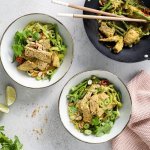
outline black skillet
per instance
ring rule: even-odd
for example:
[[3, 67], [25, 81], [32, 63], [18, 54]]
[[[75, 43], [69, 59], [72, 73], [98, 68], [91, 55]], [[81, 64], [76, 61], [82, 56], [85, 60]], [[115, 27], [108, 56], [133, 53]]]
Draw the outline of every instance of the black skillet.
[[[132, 47], [133, 48], [123, 48], [123, 51], [118, 54], [115, 54], [110, 51], [105, 45], [99, 42], [99, 35], [98, 28], [98, 24], [96, 20], [90, 20], [84, 19], [84, 26], [87, 34], [90, 40], [98, 51], [99, 51], [106, 56], [114, 60], [122, 62], [131, 62], [129, 63], [144, 61], [142, 60], [150, 59], [150, 36], [149, 36], [142, 38], [140, 42]], [[99, 0], [86, 0], [85, 5], [85, 7], [91, 7], [89, 8], [99, 9]], [[146, 6], [150, 6], [150, 0], [142, 0], [145, 2]], [[93, 13], [86, 12], [82, 12], [85, 14], [91, 15]]]

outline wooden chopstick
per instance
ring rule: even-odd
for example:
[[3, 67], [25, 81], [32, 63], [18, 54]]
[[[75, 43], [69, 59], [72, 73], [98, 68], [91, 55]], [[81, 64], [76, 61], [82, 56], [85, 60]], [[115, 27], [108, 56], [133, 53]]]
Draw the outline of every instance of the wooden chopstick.
[[57, 4], [62, 5], [73, 8], [85, 11], [94, 13], [103, 15], [107, 16], [118, 17], [124, 17], [126, 16], [121, 16], [111, 13], [110, 13], [103, 11], [90, 8], [77, 5], [69, 3], [64, 2], [57, 0], [52, 0], [52, 2]]
[[147, 21], [143, 19], [137, 19], [122, 17], [116, 17], [104, 16], [90, 15], [75, 14], [62, 13], [58, 13], [58, 16], [68, 17], [77, 18], [92, 19], [106, 20], [121, 21], [137, 22], [140, 22], [147, 23]]

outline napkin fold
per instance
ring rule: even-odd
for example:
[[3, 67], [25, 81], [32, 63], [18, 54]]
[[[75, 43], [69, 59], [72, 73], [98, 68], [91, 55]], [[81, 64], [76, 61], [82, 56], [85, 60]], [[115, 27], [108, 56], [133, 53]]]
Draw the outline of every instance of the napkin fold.
[[115, 150], [150, 150], [150, 74], [144, 71], [142, 71], [132, 79], [128, 84], [128, 86], [127, 86], [131, 95], [132, 101], [132, 113], [131, 118], [128, 124], [128, 125], [122, 133], [112, 141], [112, 149]]

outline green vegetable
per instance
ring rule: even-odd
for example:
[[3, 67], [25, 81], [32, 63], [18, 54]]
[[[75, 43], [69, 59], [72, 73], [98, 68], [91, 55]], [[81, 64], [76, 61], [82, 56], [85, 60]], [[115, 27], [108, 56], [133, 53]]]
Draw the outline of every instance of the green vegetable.
[[35, 32], [32, 36], [33, 39], [35, 40], [39, 40], [41, 36], [40, 35], [38, 32]]
[[103, 101], [102, 102], [101, 100], [99, 105], [103, 108], [105, 105]]
[[83, 98], [86, 93], [86, 89], [88, 82], [88, 80], [86, 80], [82, 82], [74, 87], [72, 87], [67, 97], [70, 102], [74, 102], [81, 99], [82, 98]]
[[108, 9], [111, 5], [111, 1], [109, 0], [104, 6], [101, 10], [104, 11]]
[[122, 103], [120, 102], [118, 102], [117, 105], [120, 109], [122, 107]]
[[110, 120], [113, 121], [116, 119], [116, 114], [113, 113], [110, 117]]
[[129, 25], [124, 21], [122, 21], [123, 24], [127, 30], [129, 29]]
[[87, 129], [91, 126], [87, 123], [85, 125], [84, 123], [84, 128]]
[[121, 98], [122, 100], [122, 96], [120, 92], [120, 91], [118, 91], [117, 95], [117, 99], [120, 103]]
[[98, 77], [94, 76], [91, 77], [92, 83], [99, 83], [100, 81], [100, 79]]
[[[28, 60], [30, 59], [24, 55], [24, 52], [25, 48], [32, 48], [35, 50], [46, 50], [47, 52], [50, 51], [56, 51], [55, 53], [59, 59], [57, 59], [58, 63], [59, 63], [58, 66], [50, 64], [48, 64], [44, 70], [42, 70], [38, 67], [34, 69], [33, 70], [33, 71], [30, 70], [26, 73], [30, 76], [33, 77], [37, 80], [43, 80], [48, 79], [50, 80], [57, 70], [59, 66], [63, 62], [67, 48], [62, 37], [61, 36], [58, 31], [58, 28], [56, 24], [47, 23], [47, 24], [36, 22], [31, 22], [21, 31], [17, 31], [14, 37], [14, 42], [12, 46], [13, 52], [14, 50], [13, 62], [16, 61], [16, 57], [22, 57], [18, 59], [24, 60], [22, 62], [22, 63], [27, 60]], [[37, 59], [35, 58], [29, 60], [32, 61], [30, 62], [34, 62]], [[38, 76], [38, 72], [41, 72], [42, 74], [39, 78]]]
[[85, 129], [84, 134], [88, 135], [92, 134], [92, 131], [90, 130], [86, 130]]
[[[110, 83], [109, 84], [104, 86], [100, 84], [103, 79], [101, 79], [95, 76], [91, 76], [91, 78], [85, 80], [73, 87], [72, 87], [67, 96], [67, 98], [69, 102], [68, 107], [68, 111], [71, 122], [75, 125], [76, 128], [80, 130], [80, 132], [85, 134], [86, 135], [90, 135], [92, 134], [96, 136], [101, 136], [105, 134], [109, 133], [115, 121], [120, 115], [118, 109], [121, 105], [122, 107], [121, 98], [121, 93], [115, 89], [114, 85]], [[86, 121], [84, 121], [84, 109], [88, 113], [87, 116], [89, 115], [90, 119]], [[88, 80], [92, 80], [92, 85], [88, 85]], [[77, 116], [81, 116], [81, 120], [76, 120]], [[106, 99], [101, 97], [106, 96]], [[70, 104], [71, 101], [71, 106]], [[96, 107], [93, 106], [95, 105]]]
[[116, 116], [116, 118], [120, 116], [120, 111], [119, 113], [118, 106], [116, 111], [113, 111], [113, 112]]
[[15, 42], [15, 44], [25, 45], [26, 43], [26, 36], [23, 32], [19, 32], [17, 31], [14, 38]]
[[105, 133], [109, 133], [112, 127], [113, 126], [109, 123], [106, 123], [102, 128], [104, 133], [107, 134]]
[[50, 80], [55, 73], [56, 73], [57, 69], [53, 69], [55, 70], [50, 70], [47, 74], [47, 78]]
[[24, 50], [24, 46], [28, 43], [26, 41], [29, 36], [32, 36], [32, 32], [28, 30], [25, 30], [21, 32], [18, 31], [15, 33], [14, 42], [13, 46], [12, 46], [14, 53], [15, 58], [22, 55], [22, 54]]
[[92, 123], [91, 124], [96, 126], [100, 124], [100, 121], [98, 117], [94, 117], [93, 119], [92, 117]]
[[98, 127], [97, 125], [95, 132], [97, 133], [94, 135], [99, 136], [101, 136], [107, 133], [109, 133], [112, 127], [112, 122], [108, 123], [104, 123], [106, 124], [103, 126]]
[[4, 133], [4, 126], [1, 126], [0, 129], [0, 140], [1, 150], [23, 150], [23, 146], [20, 142], [17, 136], [14, 137], [14, 140], [8, 138]]
[[0, 131], [4, 131], [4, 126], [0, 126]]
[[23, 51], [24, 51], [24, 46], [26, 43], [26, 35], [25, 34], [20, 32], [16, 32], [14, 39], [14, 43], [12, 47], [14, 52], [15, 57], [21, 56]]
[[105, 106], [106, 105], [110, 104], [111, 101], [108, 97], [104, 102]]
[[69, 108], [68, 106], [69, 112], [73, 114], [77, 112], [77, 108], [74, 106], [70, 106]]
[[82, 82], [74, 87], [71, 88], [70, 93], [72, 94], [76, 92], [78, 91], [76, 90], [78, 90], [84, 86], [87, 85], [88, 80], [86, 80]]
[[[45, 36], [49, 38], [50, 40], [50, 41], [55, 48], [55, 51], [57, 46], [58, 49], [56, 50], [60, 49], [58, 50], [64, 54], [66, 53], [67, 46], [65, 45], [61, 36], [58, 31], [58, 26], [55, 24], [50, 24], [42, 26], [41, 26], [38, 22], [36, 27], [38, 30], [42, 30]], [[33, 28], [32, 26], [29, 28]]]
[[118, 30], [122, 33], [123, 33], [127, 32], [121, 27], [115, 24], [115, 22], [109, 22], [108, 24], [112, 27], [113, 27], [117, 30]]
[[41, 77], [37, 76], [36, 79], [37, 81], [41, 80]]
[[[109, 37], [105, 37], [103, 32], [99, 30], [100, 34], [100, 41], [103, 41], [104, 38], [105, 40], [104, 44], [114, 52], [116, 52], [116, 49], [118, 49], [118, 51], [117, 53], [121, 52], [125, 46], [131, 47], [139, 42], [140, 42], [141, 38], [150, 34], [150, 29], [146, 30], [145, 26], [149, 25], [150, 19], [149, 13], [149, 9], [144, 6], [139, 0], [102, 0], [104, 1], [99, 1], [100, 3], [100, 10], [114, 14], [121, 16], [126, 17], [137, 19], [143, 19], [148, 22], [146, 23], [142, 23], [123, 21], [102, 21], [100, 22], [98, 19], [98, 24], [102, 27], [101, 22], [102, 23], [106, 22], [107, 24], [111, 29], [114, 28], [115, 30], [113, 35], [109, 35]], [[141, 32], [139, 32], [139, 34], [133, 31], [133, 37], [132, 39], [132, 35], [126, 33], [132, 28], [136, 28], [140, 30], [141, 28]], [[120, 41], [115, 38], [115, 36], [116, 36], [120, 37]], [[128, 44], [128, 42], [129, 40], [131, 43], [132, 44]], [[116, 44], [114, 47], [113, 42], [116, 43]], [[108, 42], [112, 42], [110, 44], [106, 43]], [[122, 45], [117, 45], [118, 42], [119, 43]], [[126, 38], [126, 36], [128, 40], [127, 42]], [[121, 39], [123, 38], [124, 40]]]
[[142, 18], [148, 20], [146, 21], [150, 21], [150, 17], [145, 15], [145, 14], [141, 12], [136, 11], [134, 12], [133, 13]]
[[24, 35], [24, 37], [29, 38], [27, 37], [32, 37], [33, 34], [32, 31], [28, 30], [29, 29], [24, 29], [23, 33]]
[[23, 51], [24, 51], [24, 47], [22, 45], [18, 44], [14, 44], [12, 48], [13, 48], [15, 57], [21, 56]]

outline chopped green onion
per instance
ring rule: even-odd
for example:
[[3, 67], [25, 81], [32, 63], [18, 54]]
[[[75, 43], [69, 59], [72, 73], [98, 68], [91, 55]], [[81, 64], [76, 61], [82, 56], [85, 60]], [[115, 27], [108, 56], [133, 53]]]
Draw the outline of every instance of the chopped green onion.
[[85, 125], [84, 123], [84, 128], [87, 129], [91, 126], [87, 123]]
[[90, 130], [86, 130], [85, 129], [84, 134], [89, 135], [93, 134], [92, 133], [92, 131]]

